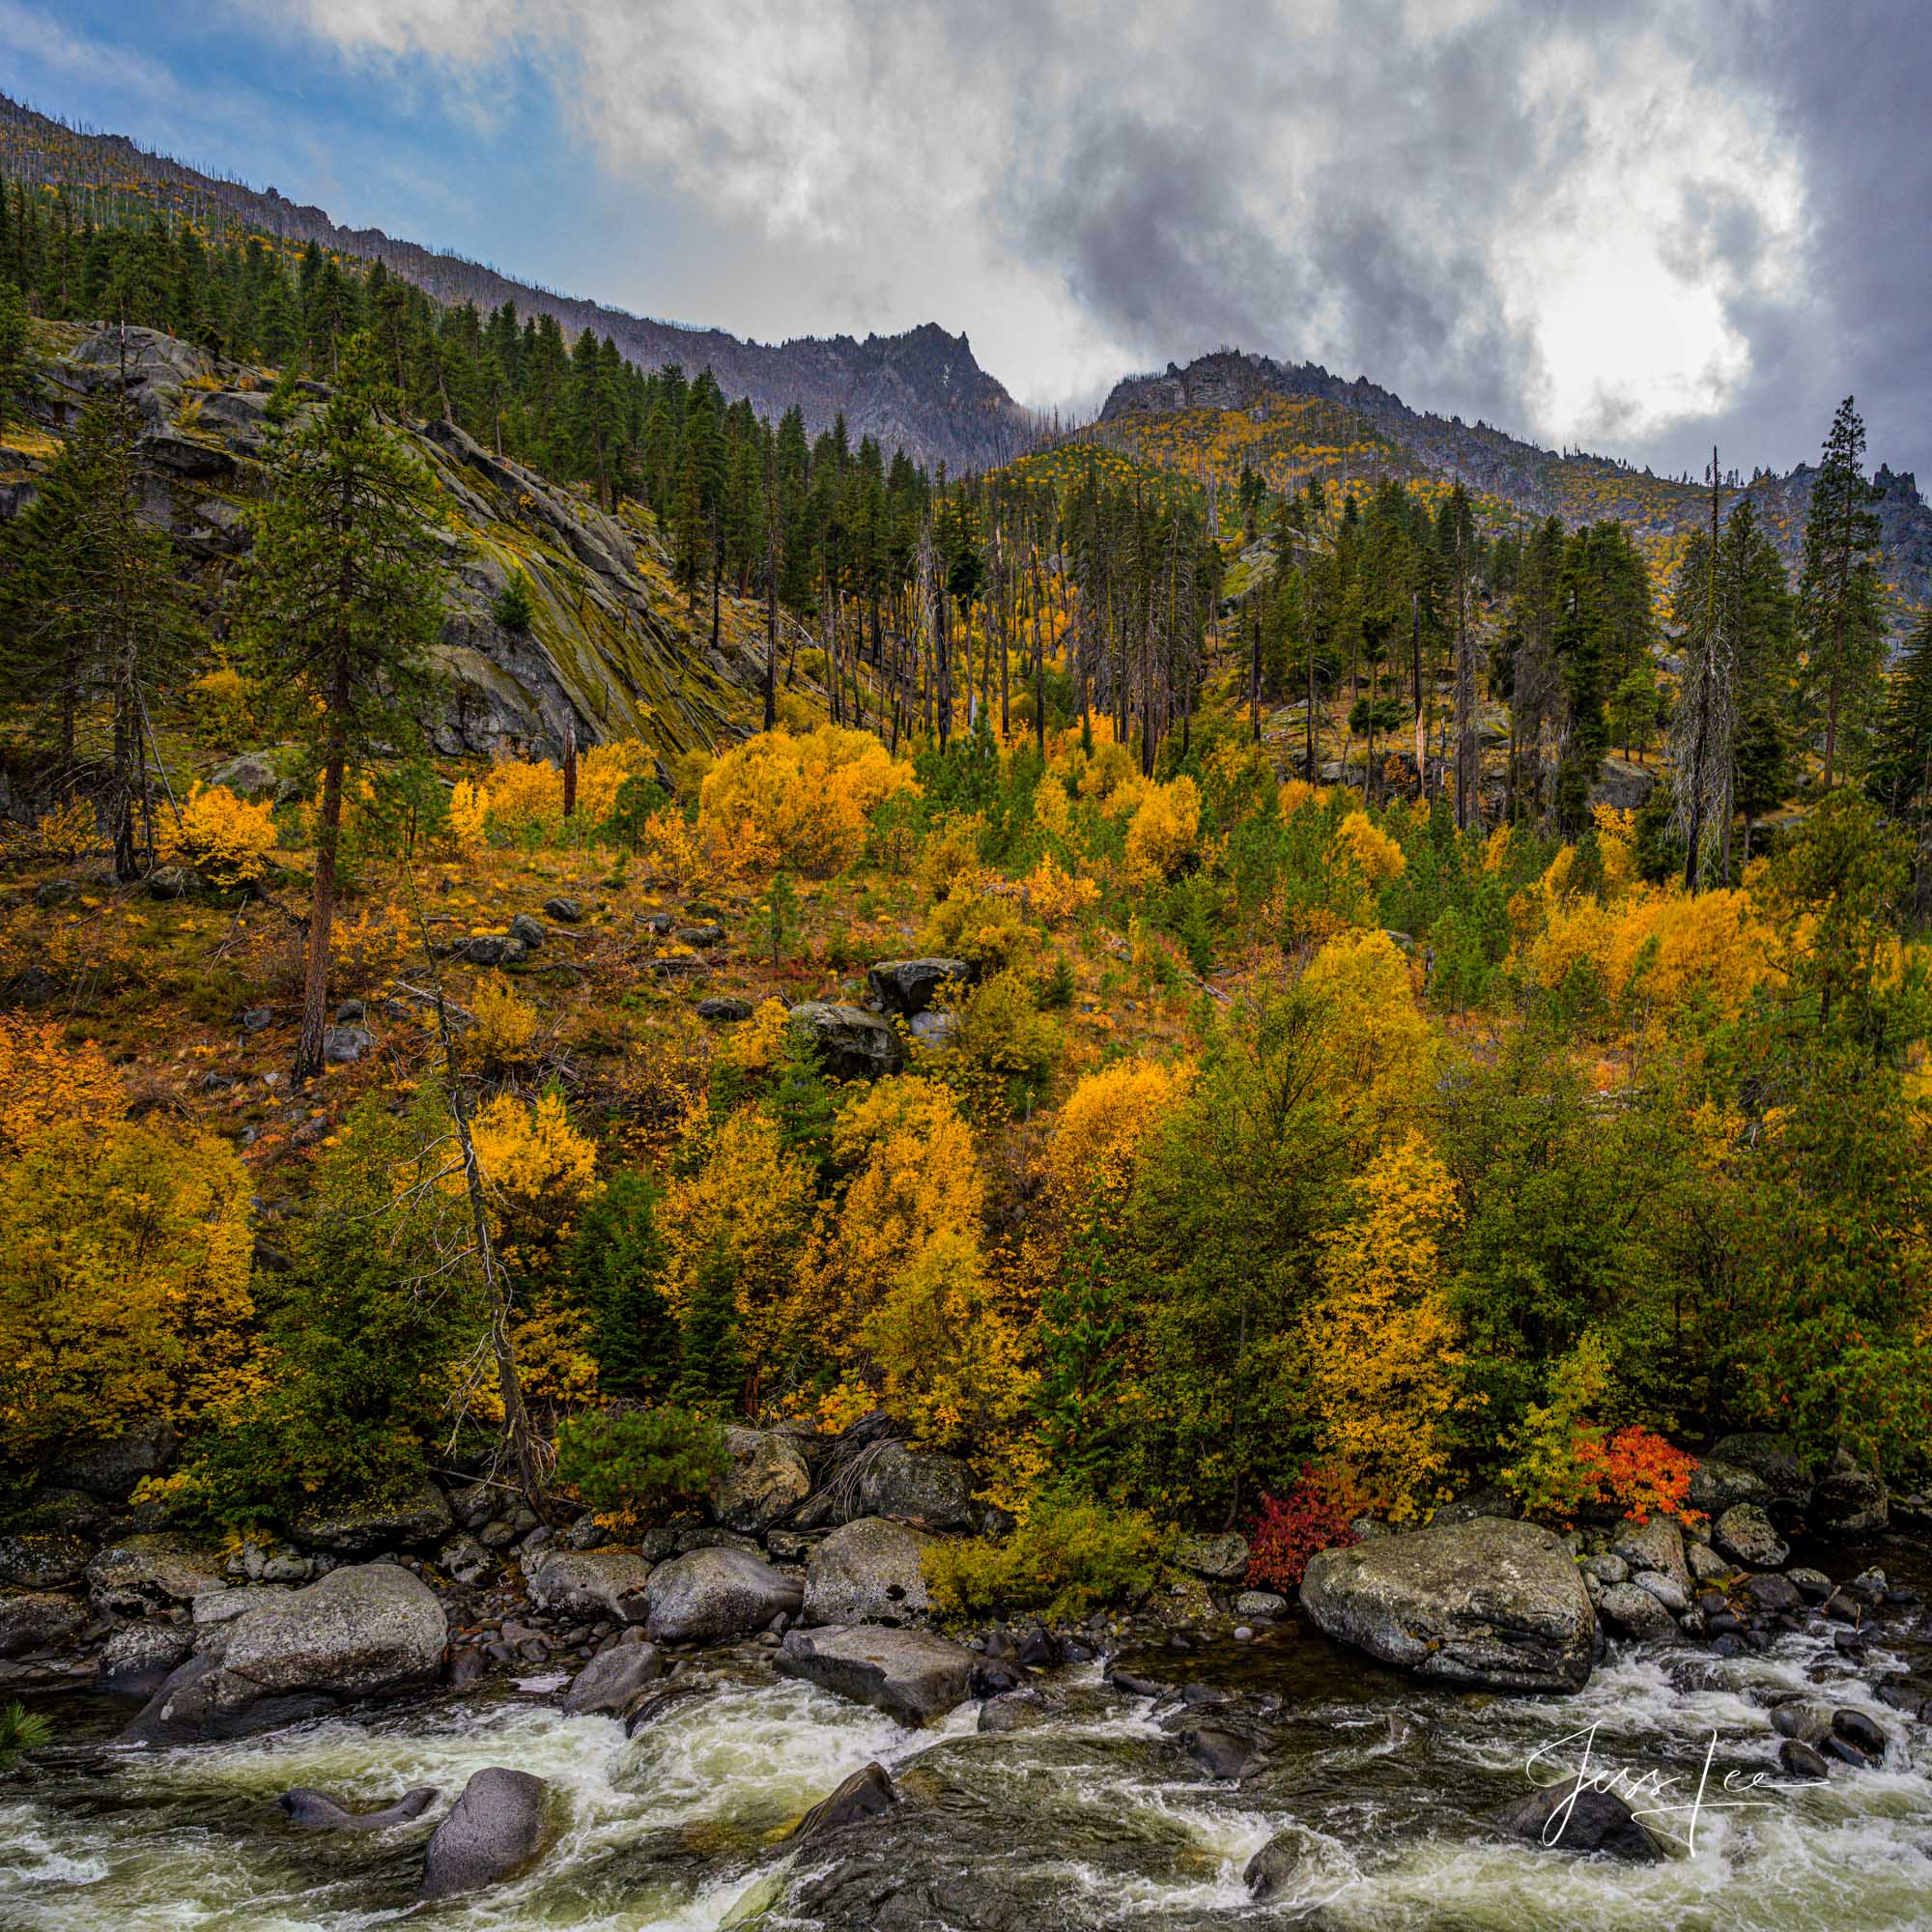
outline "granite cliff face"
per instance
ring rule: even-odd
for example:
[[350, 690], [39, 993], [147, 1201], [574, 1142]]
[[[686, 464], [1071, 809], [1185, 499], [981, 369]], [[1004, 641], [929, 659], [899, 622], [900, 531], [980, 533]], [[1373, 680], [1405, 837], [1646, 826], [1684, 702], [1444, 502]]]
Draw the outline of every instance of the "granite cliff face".
[[[763, 663], [762, 614], [727, 599], [715, 654], [702, 602], [695, 627], [670, 580], [657, 531], [628, 504], [614, 516], [523, 466], [495, 456], [451, 423], [404, 425], [410, 444], [435, 474], [445, 501], [452, 556], [440, 654], [445, 704], [428, 724], [438, 749], [447, 753], [516, 749], [558, 756], [567, 726], [582, 744], [636, 735], [664, 753], [721, 742], [748, 727]], [[270, 431], [267, 376], [154, 330], [87, 331], [48, 372], [50, 388], [70, 421], [89, 392], [124, 381], [140, 413], [144, 513], [196, 563], [210, 596], [251, 541], [246, 513], [265, 489]], [[0, 476], [0, 519], [31, 503], [43, 461], [9, 453]], [[495, 606], [516, 570], [529, 584], [534, 616], [526, 630], [499, 623]]]

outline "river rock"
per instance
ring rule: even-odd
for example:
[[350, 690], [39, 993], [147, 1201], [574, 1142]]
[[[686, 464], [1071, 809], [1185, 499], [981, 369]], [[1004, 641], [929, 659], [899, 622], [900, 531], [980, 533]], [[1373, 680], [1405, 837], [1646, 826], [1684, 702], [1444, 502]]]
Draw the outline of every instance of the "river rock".
[[176, 1430], [164, 1420], [131, 1426], [117, 1436], [62, 1452], [59, 1480], [66, 1486], [116, 1502], [126, 1502], [141, 1480], [164, 1473], [173, 1461], [177, 1445]]
[[0, 1593], [0, 1658], [16, 1658], [35, 1652], [61, 1649], [71, 1643], [87, 1621], [87, 1607], [71, 1597], [50, 1593]]
[[1795, 1697], [1777, 1705], [1770, 1714], [1771, 1726], [1781, 1737], [1813, 1746], [1828, 1735], [1833, 1727], [1833, 1713], [1826, 1708], [1801, 1697]]
[[338, 1568], [313, 1584], [282, 1595], [205, 1636], [203, 1649], [173, 1672], [124, 1734], [128, 1742], [169, 1745], [245, 1735], [317, 1715], [349, 1700], [392, 1695], [430, 1686], [440, 1672], [447, 1634], [443, 1611], [423, 1581], [395, 1564], [372, 1564]]
[[325, 1831], [370, 1832], [384, 1830], [417, 1819], [439, 1796], [439, 1787], [425, 1786], [412, 1789], [384, 1806], [362, 1810], [353, 1808], [332, 1795], [311, 1787], [296, 1787], [281, 1794], [276, 1802], [293, 1826], [306, 1830]]
[[645, 1610], [645, 1591], [654, 1567], [638, 1552], [612, 1548], [588, 1551], [545, 1548], [526, 1559], [530, 1601], [537, 1609], [566, 1616], [629, 1623], [641, 1621]]
[[593, 1658], [568, 1686], [559, 1705], [566, 1715], [601, 1715], [620, 1719], [627, 1717], [663, 1674], [663, 1662], [655, 1647], [647, 1643], [620, 1643]]
[[1691, 1583], [1681, 1527], [1673, 1518], [1657, 1514], [1641, 1523], [1627, 1522], [1620, 1525], [1611, 1543], [1611, 1551], [1625, 1560], [1633, 1573], [1652, 1572], [1667, 1577], [1678, 1586], [1688, 1604]]
[[1555, 1536], [1535, 1524], [1483, 1518], [1317, 1553], [1308, 1566], [1301, 1588], [1302, 1606], [1327, 1634], [1433, 1680], [1510, 1690], [1575, 1690], [1589, 1677], [1596, 1635], [1595, 1615], [1571, 1553]]
[[763, 1631], [778, 1615], [795, 1616], [803, 1605], [803, 1588], [755, 1555], [735, 1548], [698, 1548], [655, 1567], [644, 1587], [648, 1636], [652, 1642], [712, 1642]]
[[773, 1662], [781, 1674], [809, 1681], [838, 1695], [881, 1709], [905, 1725], [920, 1725], [945, 1715], [966, 1699], [976, 1654], [963, 1646], [923, 1632], [886, 1629], [830, 1627], [788, 1631]]
[[1765, 1485], [1775, 1500], [1802, 1504], [1808, 1498], [1812, 1483], [1804, 1464], [1786, 1439], [1761, 1433], [1738, 1433], [1721, 1437], [1711, 1446], [1710, 1460], [1749, 1471]]
[[1861, 1466], [1842, 1445], [1834, 1453], [1826, 1471], [1811, 1493], [1806, 1518], [1810, 1527], [1823, 1534], [1838, 1537], [1852, 1537], [1874, 1534], [1887, 1528], [1889, 1520], [1888, 1494], [1884, 1479]]
[[190, 1627], [144, 1622], [129, 1623], [114, 1631], [103, 1644], [97, 1666], [96, 1689], [104, 1694], [149, 1699], [195, 1649], [195, 1633]]
[[1688, 1564], [1695, 1582], [1708, 1583], [1718, 1581], [1729, 1576], [1736, 1567], [1707, 1545], [1693, 1542], [1688, 1546], [1687, 1555]]
[[1233, 1607], [1236, 1616], [1245, 1619], [1276, 1619], [1286, 1614], [1289, 1608], [1288, 1599], [1274, 1592], [1263, 1590], [1243, 1591], [1236, 1597]]
[[1249, 1861], [1242, 1876], [1253, 1900], [1269, 1905], [1297, 1893], [1330, 1894], [1346, 1888], [1354, 1876], [1335, 1839], [1309, 1827], [1292, 1824], [1276, 1833]]
[[1823, 1781], [1829, 1776], [1830, 1763], [1819, 1750], [1807, 1743], [1787, 1739], [1778, 1747], [1777, 1758], [1780, 1769], [1790, 1777], [1804, 1781]]
[[922, 1620], [930, 1607], [922, 1560], [930, 1538], [904, 1523], [864, 1517], [838, 1528], [807, 1557], [803, 1621], [818, 1625], [900, 1624]]
[[974, 969], [965, 961], [940, 957], [924, 957], [877, 963], [868, 969], [867, 980], [874, 1002], [885, 1011], [909, 1017], [925, 1011], [943, 987], [964, 988], [974, 978]]
[[1246, 1539], [1235, 1532], [1212, 1535], [1182, 1535], [1176, 1541], [1173, 1559], [1178, 1566], [1209, 1580], [1226, 1583], [1237, 1581], [1245, 1576], [1249, 1560], [1249, 1548]]
[[1024, 1685], [987, 1698], [981, 1706], [977, 1729], [983, 1734], [1005, 1734], [1040, 1727], [1064, 1713], [1064, 1706], [1037, 1686]]
[[973, 1521], [972, 1480], [965, 1463], [952, 1456], [896, 1441], [887, 1443], [867, 1457], [858, 1481], [858, 1516], [901, 1517], [939, 1530], [966, 1528]]
[[1659, 1847], [1629, 1807], [1615, 1793], [1602, 1791], [1575, 1777], [1530, 1793], [1499, 1814], [1497, 1824], [1509, 1834], [1551, 1848], [1580, 1853], [1600, 1853], [1631, 1861], [1653, 1862], [1663, 1857]]
[[1255, 1749], [1251, 1740], [1239, 1733], [1219, 1725], [1205, 1725], [1187, 1729], [1180, 1734], [1182, 1746], [1212, 1780], [1238, 1782], [1254, 1761]]
[[85, 1573], [92, 1602], [98, 1609], [124, 1615], [140, 1615], [170, 1603], [188, 1603], [202, 1594], [226, 1588], [225, 1559], [213, 1548], [173, 1532], [134, 1535], [104, 1548], [88, 1564]]
[[1714, 1543], [1719, 1550], [1742, 1566], [1755, 1570], [1778, 1570], [1788, 1558], [1789, 1548], [1779, 1539], [1764, 1510], [1756, 1504], [1739, 1504], [1726, 1511], [1714, 1524]]
[[449, 1505], [440, 1489], [426, 1479], [417, 1491], [394, 1502], [357, 1504], [307, 1513], [293, 1525], [295, 1540], [309, 1548], [341, 1554], [361, 1554], [382, 1548], [421, 1547], [446, 1539], [454, 1525]]
[[1585, 1558], [1579, 1567], [1584, 1576], [1605, 1585], [1620, 1584], [1630, 1580], [1630, 1567], [1620, 1556], [1607, 1552], [1601, 1552]]
[[1688, 1494], [1689, 1506], [1715, 1520], [1732, 1507], [1747, 1503], [1762, 1507], [1774, 1500], [1774, 1492], [1764, 1479], [1748, 1468], [1711, 1458], [1701, 1462], [1691, 1474]]
[[822, 1837], [859, 1819], [876, 1816], [893, 1808], [899, 1801], [891, 1776], [882, 1766], [873, 1761], [851, 1774], [825, 1799], [810, 1809], [787, 1835], [788, 1841], [802, 1843]]
[[809, 1036], [829, 1074], [840, 1079], [867, 1080], [899, 1072], [904, 1065], [904, 1050], [891, 1024], [863, 1009], [830, 1002], [810, 1001], [797, 1004], [789, 1009], [789, 1020]]
[[1776, 1614], [1800, 1608], [1804, 1602], [1803, 1594], [1795, 1583], [1786, 1577], [1776, 1573], [1758, 1573], [1746, 1577], [1740, 1587], [1742, 1592], [1757, 1610], [1770, 1614]]
[[776, 1433], [732, 1426], [725, 1433], [730, 1463], [714, 1488], [712, 1502], [716, 1520], [734, 1531], [754, 1535], [767, 1531], [808, 1496], [811, 1484], [806, 1461], [794, 1442]]
[[1874, 1759], [1883, 1758], [1888, 1743], [1886, 1733], [1872, 1719], [1862, 1712], [1850, 1708], [1838, 1708], [1832, 1713], [1832, 1732]]
[[1690, 1594], [1674, 1578], [1662, 1572], [1638, 1572], [1631, 1580], [1634, 1586], [1651, 1595], [1669, 1611], [1680, 1614], [1691, 1608]]
[[1667, 1638], [1677, 1635], [1677, 1628], [1670, 1610], [1661, 1600], [1635, 1581], [1603, 1587], [1597, 1601], [1597, 1606], [1604, 1619], [1626, 1635], [1635, 1638]]
[[87, 1569], [91, 1554], [90, 1547], [81, 1537], [65, 1530], [48, 1530], [0, 1538], [0, 1583], [37, 1592], [55, 1589], [80, 1581]]
[[418, 1900], [431, 1901], [476, 1890], [519, 1870], [534, 1860], [543, 1842], [548, 1786], [543, 1778], [509, 1768], [490, 1767], [472, 1774], [456, 1803], [429, 1839]]

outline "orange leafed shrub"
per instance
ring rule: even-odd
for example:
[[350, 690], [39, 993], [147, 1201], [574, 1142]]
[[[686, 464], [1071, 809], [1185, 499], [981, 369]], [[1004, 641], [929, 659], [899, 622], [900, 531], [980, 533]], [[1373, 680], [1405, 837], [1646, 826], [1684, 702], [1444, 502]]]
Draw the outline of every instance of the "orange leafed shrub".
[[1596, 1499], [1620, 1505], [1628, 1519], [1642, 1523], [1657, 1513], [1690, 1521], [1697, 1516], [1686, 1508], [1690, 1479], [1698, 1464], [1695, 1459], [1647, 1429], [1632, 1425], [1605, 1439], [1588, 1431], [1579, 1435], [1576, 1447], [1577, 1462], [1594, 1482]]
[[99, 1046], [90, 1041], [71, 1048], [62, 1038], [59, 1025], [0, 1015], [0, 1159], [14, 1154], [44, 1128], [71, 1120], [95, 1132], [122, 1117], [128, 1106], [122, 1081]]

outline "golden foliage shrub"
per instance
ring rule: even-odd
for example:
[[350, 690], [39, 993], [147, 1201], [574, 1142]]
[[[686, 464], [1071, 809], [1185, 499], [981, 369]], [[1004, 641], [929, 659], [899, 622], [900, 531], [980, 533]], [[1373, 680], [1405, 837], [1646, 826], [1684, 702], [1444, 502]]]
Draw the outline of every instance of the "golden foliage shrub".
[[68, 1046], [57, 1022], [26, 1020], [0, 1014], [0, 1160], [12, 1158], [46, 1129], [70, 1121], [97, 1135], [124, 1116], [128, 1100], [121, 1078], [96, 1042]]
[[[529, 1105], [508, 1093], [495, 1096], [475, 1116], [470, 1132], [495, 1220], [497, 1237], [508, 1257], [552, 1247], [567, 1234], [576, 1208], [596, 1190], [596, 1145], [571, 1125], [562, 1096], [552, 1090]], [[461, 1186], [460, 1176], [449, 1184]]]
[[1183, 774], [1165, 784], [1149, 784], [1144, 788], [1127, 828], [1125, 840], [1124, 878], [1129, 887], [1139, 889], [1173, 875], [1186, 860], [1196, 855], [1200, 822], [1200, 796], [1194, 781]]
[[187, 866], [214, 886], [231, 888], [259, 881], [270, 868], [277, 835], [270, 802], [250, 803], [223, 786], [197, 785], [182, 806], [179, 823], [168, 819], [163, 847], [168, 862]]
[[1341, 1113], [1359, 1128], [1375, 1131], [1406, 1115], [1429, 1096], [1435, 1069], [1435, 1041], [1427, 1020], [1415, 1004], [1406, 958], [1383, 930], [1371, 928], [1347, 931], [1330, 940], [1309, 964], [1303, 983], [1322, 997], [1330, 1009], [1325, 1034], [1329, 1049], [1331, 1090]]
[[888, 797], [917, 788], [909, 762], [894, 760], [874, 735], [826, 724], [801, 738], [783, 730], [762, 733], [726, 753], [701, 782], [698, 829], [710, 849], [735, 853], [739, 863], [771, 869], [782, 865], [810, 877], [828, 877], [852, 862], [862, 851], [867, 814]]
[[480, 1052], [488, 1059], [508, 1065], [522, 1061], [535, 1037], [539, 1018], [535, 1006], [522, 998], [508, 981], [496, 974], [482, 978], [470, 1005], [477, 1024], [473, 1037]]
[[921, 950], [932, 954], [965, 960], [988, 976], [1027, 960], [1039, 944], [1040, 932], [1023, 918], [1014, 897], [1005, 893], [990, 895], [963, 882], [931, 911], [920, 935]]
[[1143, 1059], [1122, 1059], [1081, 1077], [1063, 1106], [1045, 1149], [1042, 1164], [1049, 1187], [1056, 1196], [1071, 1199], [1095, 1173], [1131, 1161], [1144, 1139], [1185, 1097], [1192, 1069]]
[[1099, 888], [1093, 880], [1061, 867], [1052, 853], [1046, 853], [1024, 882], [1025, 900], [1029, 911], [1050, 927], [1058, 926], [1090, 909], [1099, 900]]
[[1366, 812], [1357, 810], [1346, 815], [1336, 833], [1336, 845], [1340, 853], [1372, 888], [1378, 889], [1404, 872], [1406, 859], [1400, 844], [1373, 823]]
[[94, 807], [88, 800], [76, 796], [69, 798], [50, 811], [40, 816], [34, 829], [33, 843], [43, 856], [66, 863], [78, 859], [98, 849], [102, 842]]

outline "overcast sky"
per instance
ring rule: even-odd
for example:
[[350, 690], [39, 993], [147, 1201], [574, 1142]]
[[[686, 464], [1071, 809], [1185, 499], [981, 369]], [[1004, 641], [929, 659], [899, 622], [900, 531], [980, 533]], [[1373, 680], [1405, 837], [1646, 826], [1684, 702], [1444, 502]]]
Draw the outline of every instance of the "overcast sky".
[[937, 323], [969, 333], [978, 357], [1024, 402], [1092, 407], [1117, 376], [1231, 344], [1378, 380], [1414, 404], [1672, 469], [1702, 468], [1715, 436], [1727, 466], [1785, 468], [1814, 454], [1836, 400], [1857, 392], [1877, 460], [1932, 471], [1931, 7], [1927, 0], [1376, 0], [1108, 4], [1101, 0], [0, 0], [0, 89], [206, 165], [577, 295], [763, 338]]

